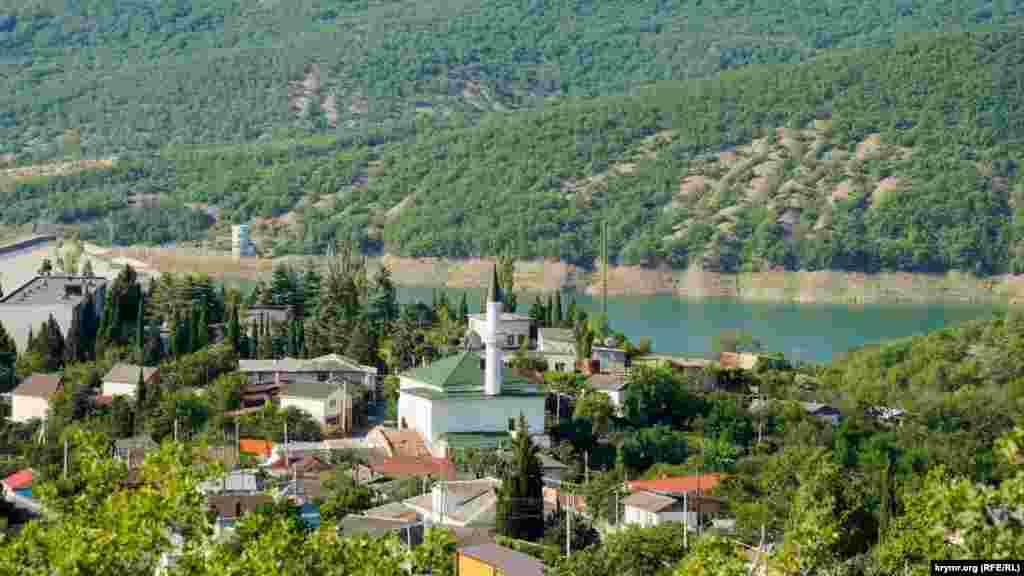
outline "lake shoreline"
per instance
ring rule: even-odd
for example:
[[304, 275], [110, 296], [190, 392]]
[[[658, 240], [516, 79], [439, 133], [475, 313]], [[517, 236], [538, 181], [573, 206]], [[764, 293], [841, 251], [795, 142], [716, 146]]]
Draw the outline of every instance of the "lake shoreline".
[[[887, 272], [872, 274], [838, 271], [770, 271], [723, 274], [692, 267], [684, 270], [654, 269], [635, 266], [610, 266], [607, 280], [609, 296], [637, 297], [663, 295], [695, 300], [724, 297], [746, 302], [812, 304], [957, 304], [974, 303], [1006, 305], [1024, 304], [1024, 275], [1006, 275], [983, 278], [955, 271], [942, 274]], [[205, 272], [214, 277], [246, 284], [259, 279], [268, 281], [274, 266], [284, 263], [303, 269], [310, 263], [322, 267], [326, 262], [324, 256], [287, 256], [276, 258], [232, 258], [229, 253], [172, 248], [136, 247], [107, 248], [95, 251], [107, 258], [141, 262], [160, 272], [184, 273]], [[369, 271], [372, 275], [381, 264], [387, 265], [396, 284], [402, 286], [474, 290], [487, 288], [495, 260], [491, 258], [452, 259], [438, 258], [416, 258], [386, 255], [366, 258]], [[602, 275], [600, 270], [587, 270], [561, 261], [535, 260], [516, 262], [515, 290], [529, 293], [549, 293], [558, 290], [596, 296], [601, 295]]]

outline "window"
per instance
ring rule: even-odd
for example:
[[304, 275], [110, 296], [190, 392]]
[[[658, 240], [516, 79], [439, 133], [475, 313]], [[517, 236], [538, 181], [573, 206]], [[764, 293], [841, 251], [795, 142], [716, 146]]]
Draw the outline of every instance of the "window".
[[407, 429], [408, 427], [408, 425], [406, 419], [403, 417], [401, 420], [401, 428], [403, 429]]
[[515, 335], [508, 335], [507, 338], [507, 345], [510, 346], [515, 346], [516, 344]]
[[521, 345], [525, 340], [525, 335], [523, 334], [519, 334], [517, 338], [518, 338], [518, 344]]
[[325, 372], [318, 372], [317, 377], [318, 381], [323, 382], [327, 380], [329, 375]]
[[515, 418], [509, 418], [508, 421], [508, 428], [509, 432], [514, 432], [516, 428], [516, 425]]
[[565, 363], [563, 363], [559, 362], [555, 364], [555, 370], [558, 372], [565, 372]]
[[331, 408], [335, 408], [336, 404], [336, 399], [332, 398], [329, 401], [329, 407]]

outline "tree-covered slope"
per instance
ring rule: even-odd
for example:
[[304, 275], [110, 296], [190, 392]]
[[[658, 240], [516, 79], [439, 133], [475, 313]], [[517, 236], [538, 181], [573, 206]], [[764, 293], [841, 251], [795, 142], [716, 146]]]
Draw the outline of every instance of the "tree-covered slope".
[[[608, 219], [612, 258], [618, 262], [683, 266], [696, 262], [725, 271], [773, 266], [814, 269], [938, 271], [956, 269], [988, 274], [1024, 268], [1019, 252], [1024, 186], [1019, 167], [1024, 155], [1024, 33], [1013, 27], [999, 31], [902, 37], [891, 47], [830, 51], [802, 64], [749, 66], [704, 79], [652, 84], [627, 95], [589, 99], [567, 98], [535, 111], [486, 114], [477, 122], [456, 121], [444, 127], [426, 121], [406, 126], [403, 132], [316, 136], [228, 146], [169, 146], [152, 155], [124, 155], [113, 168], [45, 179], [7, 179], [5, 223], [24, 223], [44, 216], [63, 223], [83, 222], [86, 237], [107, 241], [156, 241], [132, 221], [153, 214], [126, 207], [133, 197], [152, 195], [166, 202], [213, 205], [221, 221], [211, 234], [223, 234], [225, 223], [256, 218], [263, 245], [284, 252], [322, 252], [337, 236], [354, 234], [364, 250], [419, 256], [465, 257], [510, 251], [521, 258], [555, 257], [589, 266], [597, 252], [597, 223]], [[166, 222], [178, 239], [202, 237], [209, 223], [195, 217], [189, 225]]]
[[881, 2], [768, 0], [723, 1], [683, 0], [484, 0], [479, 2], [423, 0], [155, 0], [0, 0], [0, 152], [38, 159], [81, 150], [92, 156], [158, 148], [168, 143], [242, 142], [296, 131], [346, 134], [421, 117], [443, 117], [454, 112], [474, 117], [484, 111], [535, 106], [551, 95], [597, 95], [621, 92], [650, 81], [699, 77], [742, 64], [796, 62], [824, 48], [890, 45], [895, 34], [1003, 24], [1024, 14], [1024, 0], [964, 1], [942, 0], [885, 0]]

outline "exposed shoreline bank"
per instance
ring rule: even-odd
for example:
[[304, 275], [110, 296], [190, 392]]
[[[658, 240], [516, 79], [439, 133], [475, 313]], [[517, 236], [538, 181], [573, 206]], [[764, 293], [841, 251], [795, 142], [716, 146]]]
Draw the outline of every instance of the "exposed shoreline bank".
[[[1024, 275], [1006, 275], [983, 278], [958, 272], [935, 275], [899, 272], [867, 273], [835, 271], [773, 271], [724, 274], [696, 269], [676, 270], [612, 266], [608, 274], [608, 295], [613, 296], [640, 296], [668, 294], [690, 299], [726, 297], [744, 301], [819, 304], [918, 303], [986, 303], [1011, 305], [1024, 303]], [[115, 247], [102, 249], [103, 257], [135, 260], [161, 272], [184, 273], [207, 273], [215, 277], [239, 281], [268, 280], [274, 265], [285, 263], [302, 268], [308, 264], [323, 265], [324, 257], [289, 256], [278, 258], [232, 258], [230, 254], [179, 248]], [[483, 289], [489, 281], [494, 258], [454, 260], [438, 258], [414, 258], [386, 255], [366, 259], [371, 273], [383, 263], [389, 267], [394, 283], [404, 286], [423, 286], [462, 289]], [[559, 289], [597, 295], [601, 293], [602, 275], [600, 270], [585, 270], [561, 261], [521, 261], [516, 264], [515, 283], [517, 289], [526, 292], [551, 292]]]

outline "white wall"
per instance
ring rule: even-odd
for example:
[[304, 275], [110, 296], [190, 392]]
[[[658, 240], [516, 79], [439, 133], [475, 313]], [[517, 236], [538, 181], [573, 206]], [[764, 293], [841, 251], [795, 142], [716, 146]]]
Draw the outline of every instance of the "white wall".
[[48, 403], [47, 399], [34, 396], [18, 395], [12, 395], [12, 405], [11, 420], [17, 422], [24, 422], [36, 418], [45, 419], [48, 408]]
[[[516, 320], [512, 321], [502, 318], [500, 330], [502, 334], [501, 344], [503, 348], [519, 348], [521, 340], [528, 340], [529, 336], [530, 320]], [[469, 329], [482, 336], [487, 333], [487, 323], [485, 318], [476, 318], [471, 316], [469, 320]], [[515, 335], [515, 344], [509, 344], [506, 339], [508, 335]]]
[[604, 394], [610, 398], [611, 402], [616, 409], [621, 409], [623, 404], [624, 396], [624, 390], [613, 391], [609, 390], [600, 390], [598, 391]]
[[628, 524], [637, 525], [643, 527], [655, 526], [660, 522], [657, 514], [638, 508], [631, 506], [624, 506], [624, 522]]
[[548, 362], [548, 369], [551, 371], [556, 371], [556, 363], [564, 363], [562, 372], [567, 373], [573, 373], [575, 370], [575, 364], [576, 358], [572, 355], [555, 354], [548, 352], [543, 352], [543, 358]]
[[280, 398], [280, 408], [296, 407], [310, 413], [315, 420], [324, 425], [326, 416], [325, 405], [325, 400], [295, 397], [282, 395]]
[[125, 395], [134, 397], [136, 390], [136, 384], [132, 383], [133, 384], [117, 382], [105, 381], [103, 384], [102, 395], [106, 396]]

